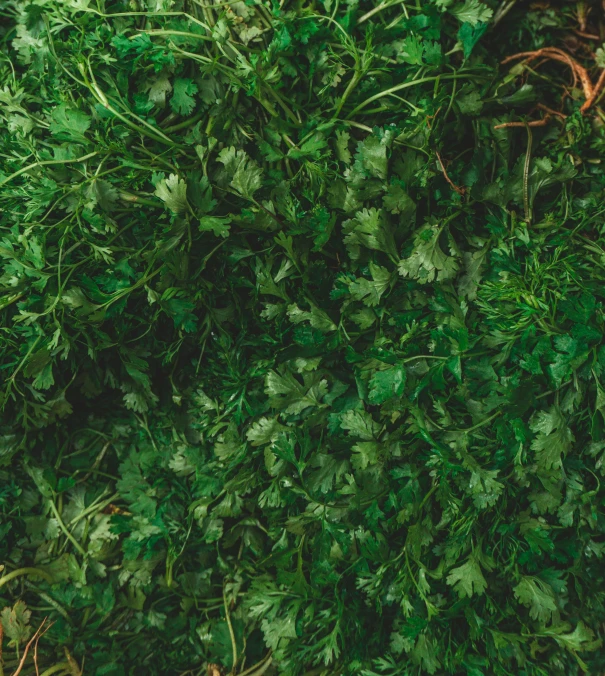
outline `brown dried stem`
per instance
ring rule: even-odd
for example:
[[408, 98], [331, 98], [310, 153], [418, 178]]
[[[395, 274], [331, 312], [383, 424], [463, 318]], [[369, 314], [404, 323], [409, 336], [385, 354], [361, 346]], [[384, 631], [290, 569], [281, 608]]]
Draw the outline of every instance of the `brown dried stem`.
[[551, 118], [552, 117], [548, 113], [545, 117], [539, 120], [535, 120], [526, 122], [508, 122], [499, 124], [494, 126], [493, 129], [512, 128], [541, 127], [546, 125]]
[[574, 32], [575, 33], [581, 37], [592, 40], [600, 41], [600, 37], [598, 35], [585, 32], [581, 30], [580, 30], [575, 29]]
[[41, 624], [26, 646], [22, 657], [16, 670], [11, 676], [19, 676], [25, 664], [29, 650], [32, 644], [35, 644], [34, 657], [36, 672], [38, 675], [37, 656], [37, 645], [40, 638], [51, 628], [54, 623], [50, 623], [46, 627], [47, 619], [45, 617]]
[[542, 103], [537, 103], [535, 108], [545, 111], [546, 115], [542, 119], [525, 122], [508, 122], [499, 124], [494, 126], [494, 129], [511, 128], [539, 127], [546, 126], [552, 117], [555, 116], [564, 120], [568, 117], [563, 113], [550, 108]]
[[550, 108], [542, 103], [537, 103], [536, 108], [543, 110], [547, 113], [558, 117], [564, 120], [568, 116], [563, 113]]
[[435, 151], [439, 163], [443, 174], [447, 182], [454, 191], [461, 195], [461, 196], [465, 194], [465, 190], [454, 183], [448, 175], [441, 157], [438, 151]]

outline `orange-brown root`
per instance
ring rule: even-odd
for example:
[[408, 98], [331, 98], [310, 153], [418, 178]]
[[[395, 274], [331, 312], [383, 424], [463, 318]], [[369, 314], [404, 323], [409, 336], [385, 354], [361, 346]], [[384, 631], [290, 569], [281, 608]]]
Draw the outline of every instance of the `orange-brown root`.
[[593, 89], [591, 96], [586, 98], [587, 99], [580, 109], [581, 113], [583, 114], [593, 105], [600, 95], [603, 90], [605, 86], [605, 69], [603, 69], [596, 84]]
[[553, 47], [546, 47], [538, 50], [526, 52], [521, 52], [507, 57], [500, 63], [505, 64], [516, 59], [523, 59], [532, 60], [541, 56], [546, 58], [564, 63], [569, 66], [572, 71], [574, 78], [578, 78], [581, 82], [585, 98], [588, 100], [592, 97], [594, 88], [587, 70], [564, 51]]

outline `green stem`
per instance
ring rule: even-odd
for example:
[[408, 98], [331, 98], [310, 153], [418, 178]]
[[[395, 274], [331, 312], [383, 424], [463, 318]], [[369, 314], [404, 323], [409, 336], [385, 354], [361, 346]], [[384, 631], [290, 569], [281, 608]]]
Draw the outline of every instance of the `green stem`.
[[232, 624], [228, 607], [228, 603], [225, 589], [223, 589], [223, 601], [225, 614], [229, 632], [231, 641], [232, 649], [232, 657], [233, 663], [232, 667], [231, 674], [235, 674], [238, 658], [237, 644]]
[[447, 360], [452, 358], [452, 355], [448, 356], [426, 355], [417, 355], [419, 356], [409, 357], [402, 360], [402, 363], [407, 363], [414, 360], [421, 359], [428, 359]]
[[114, 493], [104, 500], [97, 501], [92, 504], [70, 522], [70, 526], [74, 527], [77, 523], [91, 514], [97, 513], [103, 510], [110, 504], [120, 497], [120, 493]]
[[248, 669], [237, 675], [239, 676], [260, 676], [265, 673], [272, 663], [272, 656], [270, 651], [268, 654], [257, 663]]
[[419, 506], [418, 511], [419, 514], [428, 500], [434, 493], [437, 489], [439, 484], [435, 483], [429, 491], [427, 492]]
[[263, 83], [265, 88], [268, 92], [275, 100], [278, 104], [284, 111], [289, 119], [292, 121], [295, 126], [299, 126], [300, 122], [294, 114], [277, 93], [270, 87], [265, 83]]
[[33, 567], [26, 567], [17, 569], [5, 575], [0, 578], [0, 588], [9, 582], [18, 577], [26, 575], [35, 575], [41, 577], [46, 580], [49, 584], [53, 582], [53, 579], [51, 575], [45, 571], [41, 569]]
[[135, 195], [121, 191], [120, 191], [119, 195], [120, 199], [126, 202], [139, 204], [157, 208], [162, 208], [162, 203], [158, 201], [155, 201]]
[[0, 181], [0, 187], [4, 185], [11, 180], [32, 169], [41, 166], [46, 166], [82, 162], [99, 154], [97, 151], [85, 155], [75, 159], [51, 160], [41, 161], [28, 165], [17, 171]]
[[336, 119], [349, 96], [355, 88], [358, 83], [361, 79], [361, 73], [356, 72], [353, 76], [341, 98], [339, 102], [335, 111], [332, 119]]
[[13, 373], [8, 380], [7, 388], [11, 383], [13, 383], [16, 377], [35, 349], [43, 336], [38, 336], [30, 348]]
[[458, 432], [462, 432], [467, 433], [475, 430], [480, 428], [484, 426], [493, 420], [497, 417], [502, 414], [502, 411], [499, 411], [477, 424], [469, 428], [454, 431]]
[[405, 9], [405, 4], [406, 0], [398, 0], [395, 2], [383, 2], [378, 5], [358, 19], [357, 24], [358, 26], [376, 14], [385, 9], [396, 6], [400, 4], [404, 4], [404, 12], [408, 17], [406, 7]]
[[203, 118], [204, 112], [202, 111], [193, 117], [181, 122], [166, 128], [165, 131], [171, 133], [186, 128], [195, 124]]
[[349, 119], [368, 105], [379, 99], [401, 90], [413, 87], [414, 86], [434, 81], [438, 78], [443, 79], [456, 79], [464, 76], [456, 75], [444, 75], [425, 77], [409, 82], [402, 83], [372, 96], [361, 103], [352, 110], [346, 118]]
[[56, 518], [60, 528], [68, 539], [73, 545], [80, 554], [85, 557], [87, 554], [86, 552], [80, 544], [66, 527], [61, 517], [53, 500], [51, 498], [50, 503], [51, 510]]
[[0, 302], [0, 310], [2, 310], [9, 306], [15, 302], [16, 302], [26, 294], [22, 292], [11, 297], [7, 300], [4, 302]]
[[40, 676], [51, 676], [54, 674], [61, 672], [69, 672], [70, 665], [67, 663], [61, 663], [49, 668], [40, 674]]
[[172, 30], [152, 29], [154, 30], [140, 30], [138, 34], [143, 33], [150, 35], [174, 35], [184, 37], [189, 37], [198, 39], [209, 42], [214, 42], [213, 38], [200, 34], [182, 31]]
[[529, 178], [532, 147], [532, 134], [531, 129], [526, 121], [525, 125], [527, 132], [527, 144], [523, 175], [523, 195], [525, 216], [525, 220], [528, 225], [530, 224], [532, 219], [529, 195]]
[[143, 120], [131, 113], [139, 122], [152, 131], [147, 131], [142, 127], [132, 122], [128, 117], [117, 110], [109, 101], [105, 94], [96, 83], [87, 83], [87, 86], [93, 95], [102, 106], [129, 127], [141, 134], [153, 140], [175, 147], [182, 147], [181, 145], [173, 141], [162, 132]]

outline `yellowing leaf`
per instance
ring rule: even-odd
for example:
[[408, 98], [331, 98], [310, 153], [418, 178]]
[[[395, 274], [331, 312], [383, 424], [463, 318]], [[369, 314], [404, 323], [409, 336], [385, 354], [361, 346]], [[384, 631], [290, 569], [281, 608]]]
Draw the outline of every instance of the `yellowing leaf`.
[[0, 615], [0, 619], [4, 633], [9, 639], [9, 645], [16, 646], [27, 641], [33, 631], [29, 625], [31, 615], [31, 611], [27, 609], [25, 602], [18, 600], [12, 608], [6, 606], [2, 611]]

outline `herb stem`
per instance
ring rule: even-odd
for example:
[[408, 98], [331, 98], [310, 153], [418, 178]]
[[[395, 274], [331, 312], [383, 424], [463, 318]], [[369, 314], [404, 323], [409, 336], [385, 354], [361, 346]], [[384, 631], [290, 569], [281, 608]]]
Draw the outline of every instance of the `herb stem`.
[[527, 144], [523, 175], [523, 194], [525, 218], [526, 223], [530, 225], [532, 217], [530, 208], [529, 187], [529, 176], [531, 159], [532, 145], [532, 132], [530, 127], [525, 121], [525, 125], [527, 132]]
[[447, 80], [460, 78], [465, 76], [460, 74], [452, 75], [442, 75], [436, 76], [425, 77], [409, 82], [405, 82], [378, 93], [370, 97], [358, 105], [351, 111], [347, 117], [347, 119], [351, 118], [370, 104], [379, 99], [399, 91], [430, 82], [433, 82], [438, 79]]
[[229, 611], [228, 604], [225, 586], [223, 589], [223, 601], [224, 609], [230, 637], [232, 648], [232, 658], [233, 662], [232, 667], [231, 674], [235, 674], [238, 660], [238, 655], [237, 644], [235, 636]]
[[68, 539], [82, 556], [86, 557], [87, 553], [80, 544], [66, 527], [52, 497], [49, 502], [51, 509], [57, 521], [60, 528]]
[[40, 676], [52, 676], [52, 675], [60, 672], [73, 673], [69, 671], [70, 667], [69, 663], [60, 663], [51, 667], [50, 667], [43, 672], [41, 672]]
[[13, 179], [37, 167], [83, 162], [99, 154], [98, 150], [77, 158], [56, 160], [46, 160], [33, 163], [24, 167], [5, 178], [0, 181], [0, 187], [4, 185]]
[[378, 5], [358, 19], [357, 26], [363, 23], [378, 13], [386, 9], [400, 5], [400, 4], [404, 6], [404, 12], [407, 17], [407, 9], [405, 6], [405, 2], [408, 0], [397, 0], [394, 2], [386, 2], [384, 1]]
[[26, 575], [27, 576], [36, 576], [41, 577], [50, 584], [54, 581], [51, 575], [42, 569], [34, 567], [25, 567], [14, 570], [6, 574], [0, 578], [0, 588], [9, 582], [18, 577]]

